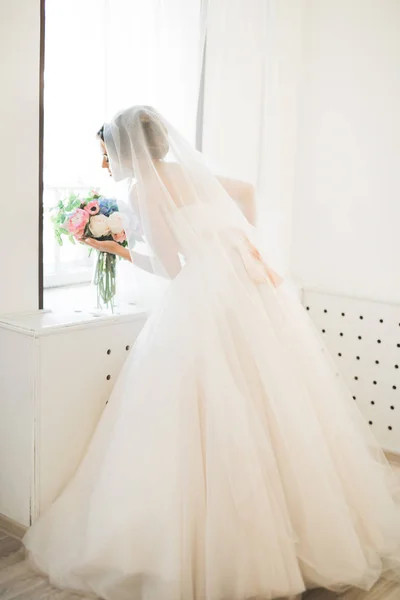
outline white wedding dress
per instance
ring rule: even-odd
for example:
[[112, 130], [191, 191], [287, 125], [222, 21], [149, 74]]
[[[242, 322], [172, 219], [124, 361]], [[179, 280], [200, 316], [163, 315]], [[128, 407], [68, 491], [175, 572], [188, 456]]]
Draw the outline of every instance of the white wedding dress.
[[[224, 227], [221, 214], [204, 206], [188, 206], [176, 211], [173, 218], [186, 220], [202, 241], [169, 287], [158, 310], [150, 317], [121, 373], [78, 471], [53, 506], [27, 533], [24, 541], [32, 561], [56, 585], [113, 600], [267, 600], [296, 594], [313, 585], [335, 589], [348, 585], [369, 588], [386, 570], [397, 566], [400, 553], [400, 504], [394, 475], [326, 352], [307, 315], [287, 282], [275, 288], [269, 280], [257, 280], [258, 259], [240, 247], [240, 237], [234, 229], [214, 243], [212, 232]], [[218, 251], [223, 238], [225, 253]]]

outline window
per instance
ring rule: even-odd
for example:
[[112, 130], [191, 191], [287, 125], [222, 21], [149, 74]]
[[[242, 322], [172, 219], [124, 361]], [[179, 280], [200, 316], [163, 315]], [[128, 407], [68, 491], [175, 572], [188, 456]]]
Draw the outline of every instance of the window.
[[104, 120], [105, 108], [105, 50], [104, 46], [105, 28], [105, 3], [101, 0], [47, 0], [45, 6], [46, 29], [45, 48], [44, 131], [44, 187], [43, 198], [44, 220], [43, 230], [44, 262], [44, 286], [51, 287], [91, 281], [93, 259], [88, 258], [88, 249], [80, 244], [74, 246], [67, 240], [61, 248], [55, 240], [48, 210], [71, 192], [84, 194], [94, 187], [103, 185], [103, 178], [100, 167], [100, 152], [96, 146], [95, 134]]
[[176, 0], [167, 3], [155, 0], [46, 0], [44, 119], [44, 240], [44, 282], [45, 288], [89, 282], [92, 276], [93, 258], [89, 258], [87, 248], [81, 244], [73, 245], [67, 240], [61, 248], [55, 241], [49, 216], [49, 209], [71, 192], [85, 194], [93, 188], [99, 188], [104, 193], [112, 193], [112, 186], [107, 172], [101, 169], [101, 154], [95, 134], [105, 120], [120, 109], [133, 104], [152, 104], [179, 128], [190, 140], [195, 141], [199, 72], [201, 65], [201, 0]]

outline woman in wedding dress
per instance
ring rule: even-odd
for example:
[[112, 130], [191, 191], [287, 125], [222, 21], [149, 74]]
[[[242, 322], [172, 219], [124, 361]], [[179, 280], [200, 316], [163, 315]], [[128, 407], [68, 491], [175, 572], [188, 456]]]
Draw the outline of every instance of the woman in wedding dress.
[[121, 112], [101, 129], [104, 159], [115, 180], [128, 183], [128, 202], [140, 220], [149, 252], [126, 252], [116, 244], [91, 242], [94, 247], [128, 256], [135, 265], [171, 281], [157, 309], [150, 317], [125, 364], [77, 472], [51, 508], [31, 528], [23, 539], [32, 561], [56, 585], [111, 600], [268, 600], [300, 594], [309, 586], [339, 590], [348, 585], [368, 589], [384, 574], [397, 569], [400, 553], [400, 502], [393, 472], [322, 345], [308, 317], [289, 286], [269, 268], [258, 248], [254, 229], [238, 208], [244, 186], [213, 177], [200, 156], [153, 108], [141, 106]]

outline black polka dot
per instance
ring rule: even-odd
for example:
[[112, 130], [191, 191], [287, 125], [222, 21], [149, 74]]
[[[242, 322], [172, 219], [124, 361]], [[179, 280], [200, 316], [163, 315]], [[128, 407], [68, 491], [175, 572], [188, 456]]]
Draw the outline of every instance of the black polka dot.
[[354, 379], [357, 380], [359, 379], [358, 376], [355, 376]]
[[126, 351], [129, 351], [130, 350], [130, 346], [128, 344], [125, 348]]
[[383, 319], [379, 319], [381, 320], [378, 322], [383, 323], [384, 322]]
[[358, 356], [355, 358], [358, 360], [360, 360], [360, 357]]
[[377, 381], [373, 381], [373, 384], [376, 385], [377, 385]]
[[322, 329], [322, 333], [326, 333], [326, 330], [324, 329]]
[[342, 338], [344, 334], [342, 332], [339, 334]]
[[111, 353], [111, 349], [108, 349], [107, 351], [107, 355], [110, 355]]
[[341, 357], [342, 355], [342, 353], [338, 353], [338, 356]]
[[394, 406], [390, 406], [391, 411], [392, 410], [395, 410], [395, 407]]
[[388, 428], [391, 432], [393, 428], [392, 427], [392, 426], [388, 426]]
[[360, 320], [364, 320], [362, 319], [365, 317], [361, 316], [359, 318]]
[[369, 425], [373, 425], [373, 422], [371, 421], [369, 421]]
[[381, 344], [381, 340], [379, 338], [377, 341], [378, 344]]
[[358, 339], [361, 340], [362, 340], [362, 336], [358, 336]]
[[110, 380], [111, 379], [111, 375], [109, 373], [106, 377], [107, 380]]
[[375, 401], [371, 401], [371, 405], [375, 405]]
[[397, 389], [397, 386], [395, 385], [392, 386], [394, 391], [395, 390]]
[[379, 364], [379, 360], [377, 360], [376, 359], [375, 364]]

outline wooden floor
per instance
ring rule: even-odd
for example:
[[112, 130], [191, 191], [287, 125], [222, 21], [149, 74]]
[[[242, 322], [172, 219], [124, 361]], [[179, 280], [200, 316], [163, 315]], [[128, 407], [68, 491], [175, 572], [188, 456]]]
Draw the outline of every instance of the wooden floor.
[[[73, 594], [53, 588], [45, 578], [33, 572], [24, 559], [24, 552], [20, 540], [11, 536], [4, 531], [0, 529], [0, 600], [82, 600], [84, 596]], [[303, 595], [303, 600], [334, 600], [340, 598], [340, 600], [400, 600], [400, 585], [384, 582], [380, 582], [368, 593], [355, 590], [348, 592], [344, 595], [339, 596], [325, 590], [312, 590]]]

